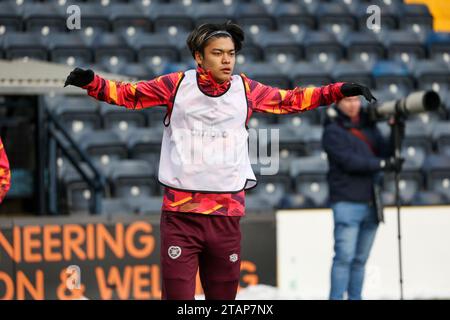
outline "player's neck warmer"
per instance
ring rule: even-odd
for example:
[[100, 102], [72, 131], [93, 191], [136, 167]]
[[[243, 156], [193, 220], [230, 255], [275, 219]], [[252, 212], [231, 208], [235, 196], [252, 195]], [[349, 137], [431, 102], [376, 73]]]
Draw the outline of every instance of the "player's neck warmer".
[[244, 84], [241, 77], [237, 75], [232, 76], [229, 89], [219, 96], [210, 96], [201, 91], [198, 85], [196, 70], [188, 70], [180, 84], [175, 98], [170, 120], [164, 131], [159, 169], [159, 180], [162, 184], [177, 189], [197, 192], [231, 193], [251, 188], [256, 185], [256, 179], [251, 167], [248, 152], [248, 135], [245, 125], [248, 110]]

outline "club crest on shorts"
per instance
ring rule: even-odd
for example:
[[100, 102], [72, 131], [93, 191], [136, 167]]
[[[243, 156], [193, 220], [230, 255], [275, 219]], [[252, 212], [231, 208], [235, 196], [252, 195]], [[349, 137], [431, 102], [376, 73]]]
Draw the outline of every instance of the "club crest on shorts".
[[232, 253], [229, 257], [230, 261], [234, 263], [235, 262], [238, 260], [238, 256], [235, 252], [233, 255]]
[[169, 257], [173, 259], [177, 259], [181, 254], [182, 251], [180, 247], [178, 246], [170, 246], [168, 249], [168, 253]]

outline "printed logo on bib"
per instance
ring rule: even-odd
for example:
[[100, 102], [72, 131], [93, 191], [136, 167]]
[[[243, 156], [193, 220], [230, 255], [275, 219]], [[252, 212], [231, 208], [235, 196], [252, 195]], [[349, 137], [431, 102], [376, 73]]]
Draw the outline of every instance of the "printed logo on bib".
[[168, 254], [171, 259], [176, 259], [180, 256], [182, 251], [180, 247], [178, 246], [170, 246], [168, 249]]
[[234, 262], [238, 261], [238, 255], [236, 254], [231, 254], [229, 257], [229, 258], [232, 263], [236, 263]]

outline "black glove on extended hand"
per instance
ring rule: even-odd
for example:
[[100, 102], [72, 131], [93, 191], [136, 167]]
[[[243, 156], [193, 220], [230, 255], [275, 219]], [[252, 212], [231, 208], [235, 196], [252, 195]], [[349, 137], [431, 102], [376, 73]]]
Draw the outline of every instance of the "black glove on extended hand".
[[68, 76], [65, 82], [64, 87], [68, 85], [73, 85], [78, 87], [82, 87], [87, 85], [94, 80], [94, 73], [92, 70], [88, 69], [89, 70], [84, 70], [80, 68], [75, 68]]
[[348, 97], [352, 96], [363, 95], [368, 102], [371, 102], [372, 100], [377, 101], [377, 100], [372, 94], [369, 88], [366, 87], [355, 83], [344, 83], [341, 88], [341, 92], [344, 96]]
[[398, 159], [394, 157], [392, 157], [385, 159], [381, 160], [380, 165], [381, 169], [385, 170], [386, 171], [394, 171], [399, 172], [401, 171], [404, 160], [403, 158], [398, 158]]

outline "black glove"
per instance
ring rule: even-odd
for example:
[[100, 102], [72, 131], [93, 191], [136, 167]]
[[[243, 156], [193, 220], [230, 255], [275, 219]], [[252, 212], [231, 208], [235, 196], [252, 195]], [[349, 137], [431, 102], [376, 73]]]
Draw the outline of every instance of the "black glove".
[[404, 158], [400, 158], [390, 157], [391, 158], [387, 158], [380, 161], [380, 168], [386, 171], [393, 171], [400, 172], [402, 168], [403, 162], [405, 161]]
[[94, 73], [91, 69], [85, 70], [84, 70], [80, 68], [75, 68], [68, 76], [65, 82], [64, 87], [68, 85], [73, 85], [78, 87], [82, 87], [87, 85], [93, 81], [94, 77]]
[[369, 88], [366, 87], [355, 83], [344, 83], [341, 88], [341, 93], [346, 97], [361, 95], [363, 95], [368, 102], [370, 103], [372, 100], [377, 101], [377, 100], [372, 94]]

